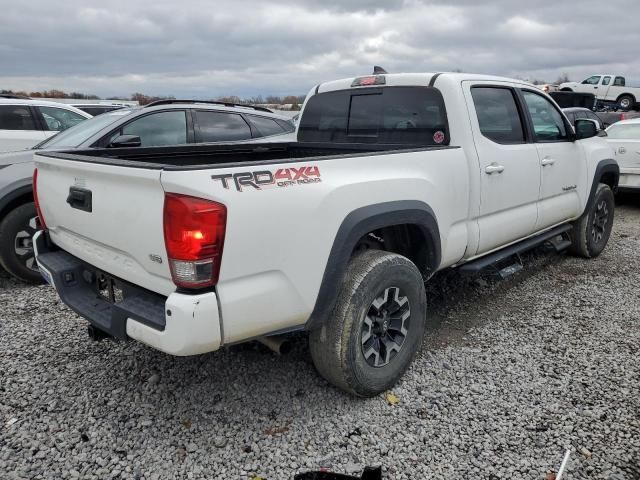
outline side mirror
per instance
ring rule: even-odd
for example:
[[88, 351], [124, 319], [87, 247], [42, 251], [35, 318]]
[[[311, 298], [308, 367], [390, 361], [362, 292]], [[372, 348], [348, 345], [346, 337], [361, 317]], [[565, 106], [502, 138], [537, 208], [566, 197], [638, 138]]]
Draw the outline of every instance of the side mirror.
[[107, 148], [122, 148], [141, 147], [141, 140], [139, 136], [133, 135], [119, 135], [111, 141]]
[[576, 119], [574, 124], [576, 136], [576, 140], [579, 140], [593, 137], [597, 135], [599, 130], [599, 126], [597, 121], [589, 119]]

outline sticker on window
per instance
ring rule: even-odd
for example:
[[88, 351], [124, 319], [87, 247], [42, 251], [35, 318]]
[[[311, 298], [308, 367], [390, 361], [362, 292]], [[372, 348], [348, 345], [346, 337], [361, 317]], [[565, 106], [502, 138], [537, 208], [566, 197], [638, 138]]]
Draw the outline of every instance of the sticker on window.
[[433, 140], [436, 144], [440, 144], [444, 142], [445, 138], [445, 136], [444, 132], [440, 131], [436, 131], [433, 136]]

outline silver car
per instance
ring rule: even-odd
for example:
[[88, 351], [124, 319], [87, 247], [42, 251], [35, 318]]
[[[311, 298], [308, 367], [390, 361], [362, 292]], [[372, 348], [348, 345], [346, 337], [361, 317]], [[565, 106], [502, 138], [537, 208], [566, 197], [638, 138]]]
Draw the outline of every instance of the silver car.
[[29, 282], [40, 282], [41, 278], [34, 260], [32, 237], [36, 230], [36, 213], [31, 184], [34, 167], [33, 152], [39, 150], [61, 150], [95, 148], [128, 148], [174, 146], [197, 143], [238, 142], [286, 142], [295, 141], [295, 127], [289, 119], [275, 114], [266, 108], [217, 102], [206, 102], [186, 100], [168, 100], [153, 103], [144, 107], [125, 108], [105, 113], [83, 122], [48, 139], [29, 150], [0, 154], [0, 265], [9, 273], [19, 279]]

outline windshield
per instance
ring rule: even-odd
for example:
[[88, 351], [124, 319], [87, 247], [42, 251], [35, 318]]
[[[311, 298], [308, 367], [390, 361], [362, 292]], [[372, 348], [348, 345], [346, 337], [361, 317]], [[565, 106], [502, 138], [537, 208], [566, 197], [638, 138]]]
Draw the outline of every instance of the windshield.
[[613, 139], [640, 140], [640, 123], [638, 124], [615, 124], [610, 127], [606, 130], [608, 138]]
[[36, 145], [33, 149], [38, 149], [56, 147], [76, 147], [80, 145], [99, 131], [127, 115], [131, 113], [134, 109], [121, 109], [114, 111], [105, 113], [82, 122]]

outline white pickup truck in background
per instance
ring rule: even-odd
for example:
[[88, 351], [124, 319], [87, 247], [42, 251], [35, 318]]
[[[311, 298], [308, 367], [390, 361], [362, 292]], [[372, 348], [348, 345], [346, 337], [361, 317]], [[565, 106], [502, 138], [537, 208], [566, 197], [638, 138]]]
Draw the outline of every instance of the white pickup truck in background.
[[611, 232], [619, 170], [611, 148], [597, 135], [594, 122], [578, 118], [574, 129], [551, 98], [533, 86], [519, 81], [480, 74], [382, 74], [320, 83], [307, 95], [298, 126], [297, 143], [160, 147], [37, 153], [34, 194], [43, 228], [35, 237], [38, 266], [66, 304], [89, 321], [94, 334], [134, 339], [173, 355], [192, 355], [216, 350], [226, 345], [303, 329], [309, 332], [310, 350], [317, 369], [331, 383], [358, 396], [372, 396], [392, 386], [402, 375], [422, 343], [427, 316], [424, 284], [436, 271], [455, 266], [462, 273], [474, 273], [543, 243], [586, 257], [596, 257], [604, 248]]
[[581, 82], [567, 82], [559, 85], [559, 91], [570, 91], [582, 93], [593, 93], [599, 101], [614, 102], [624, 109], [632, 109], [640, 100], [640, 85], [636, 86], [628, 85], [625, 77], [619, 75], [609, 74], [601, 74], [591, 76]]

